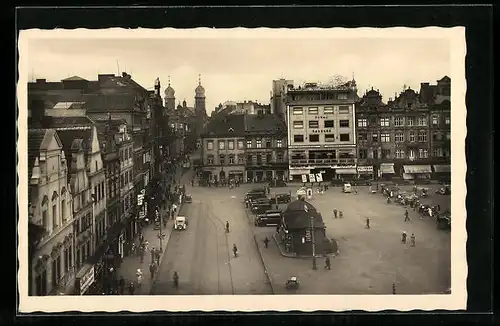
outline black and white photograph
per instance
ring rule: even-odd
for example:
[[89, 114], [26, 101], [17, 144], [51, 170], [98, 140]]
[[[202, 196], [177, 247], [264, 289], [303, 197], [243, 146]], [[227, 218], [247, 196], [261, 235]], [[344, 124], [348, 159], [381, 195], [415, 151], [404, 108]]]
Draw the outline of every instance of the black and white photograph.
[[360, 310], [464, 309], [467, 296], [465, 152], [465, 28], [425, 28], [183, 29], [23, 30], [19, 37], [18, 127], [19, 221], [19, 290], [21, 311], [165, 311]]

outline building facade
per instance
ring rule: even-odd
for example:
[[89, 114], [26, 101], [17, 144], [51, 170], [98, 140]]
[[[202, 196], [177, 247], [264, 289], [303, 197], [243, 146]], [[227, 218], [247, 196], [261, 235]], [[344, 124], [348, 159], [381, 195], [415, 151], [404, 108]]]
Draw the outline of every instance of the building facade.
[[[30, 129], [28, 133], [28, 178], [29, 222], [42, 228], [42, 232], [35, 239], [29, 238], [30, 245], [29, 262], [29, 295], [42, 296], [46, 295], [71, 294], [75, 278], [74, 257], [74, 246], [72, 198], [71, 188], [68, 182], [68, 166], [61, 142], [55, 130], [51, 129]], [[30, 231], [29, 237], [35, 237]]]
[[287, 91], [287, 105], [286, 122], [288, 130], [289, 174], [289, 180], [303, 180], [303, 176], [309, 176], [309, 182], [314, 182], [316, 174], [321, 174], [322, 180], [329, 181], [335, 178], [343, 178], [356, 175], [356, 136], [355, 115], [355, 104], [358, 100], [356, 84], [354, 80], [340, 85], [320, 85], [316, 83], [310, 83], [294, 88], [290, 87]]
[[278, 115], [260, 113], [255, 115], [244, 115], [245, 129], [245, 141], [244, 146], [246, 158], [245, 163], [245, 175], [244, 180], [247, 182], [269, 182], [272, 180], [278, 180], [287, 181], [288, 175], [287, 131], [286, 126]]
[[287, 92], [289, 88], [293, 88], [293, 84], [294, 84], [293, 80], [288, 80], [281, 78], [283, 79], [273, 80], [271, 93], [270, 106], [271, 113], [276, 114], [284, 120], [286, 115]]

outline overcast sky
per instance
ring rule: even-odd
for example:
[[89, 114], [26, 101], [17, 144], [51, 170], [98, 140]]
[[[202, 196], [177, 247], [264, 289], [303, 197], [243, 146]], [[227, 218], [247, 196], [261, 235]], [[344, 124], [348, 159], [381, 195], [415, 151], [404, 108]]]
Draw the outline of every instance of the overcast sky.
[[352, 79], [353, 73], [357, 82], [360, 96], [372, 87], [381, 91], [384, 101], [402, 91], [404, 84], [418, 91], [421, 82], [434, 83], [445, 75], [450, 76], [450, 45], [448, 39], [357, 38], [353, 39], [234, 39], [230, 38], [200, 39], [47, 39], [29, 40], [29, 79], [44, 78], [50, 81], [56, 81], [75, 75], [91, 80], [97, 80], [97, 74], [125, 72], [147, 89], [152, 89], [156, 77], [160, 78], [163, 92], [167, 85], [169, 76], [178, 102], [186, 99], [189, 106], [193, 106], [195, 89], [198, 83], [198, 73], [206, 92], [206, 101], [208, 114], [220, 103], [227, 101], [257, 100], [263, 103], [269, 103], [270, 92], [273, 79], [286, 78], [296, 82], [313, 81], [327, 82], [332, 75], [342, 75]]

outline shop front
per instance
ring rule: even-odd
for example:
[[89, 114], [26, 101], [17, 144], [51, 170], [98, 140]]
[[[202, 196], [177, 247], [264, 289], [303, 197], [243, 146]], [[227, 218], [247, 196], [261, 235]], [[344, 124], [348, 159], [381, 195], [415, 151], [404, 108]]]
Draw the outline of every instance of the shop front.
[[309, 175], [311, 170], [310, 169], [306, 169], [290, 168], [289, 171], [289, 181], [292, 182], [303, 182], [302, 177], [304, 175]]
[[428, 180], [431, 178], [432, 170], [430, 165], [403, 165], [403, 179], [408, 180], [412, 180], [416, 181], [421, 180]]
[[373, 180], [374, 178], [374, 170], [373, 166], [358, 166], [357, 169], [358, 175], [358, 179], [361, 180]]
[[390, 179], [391, 181], [395, 174], [394, 163], [381, 163], [378, 171], [378, 175], [379, 179], [385, 180], [389, 181]]
[[433, 176], [434, 179], [439, 180], [445, 182], [451, 182], [451, 165], [434, 165], [433, 168], [434, 171]]
[[357, 176], [358, 172], [357, 171], [356, 166], [350, 166], [346, 167], [336, 167], [335, 170], [335, 178], [341, 180], [354, 180]]

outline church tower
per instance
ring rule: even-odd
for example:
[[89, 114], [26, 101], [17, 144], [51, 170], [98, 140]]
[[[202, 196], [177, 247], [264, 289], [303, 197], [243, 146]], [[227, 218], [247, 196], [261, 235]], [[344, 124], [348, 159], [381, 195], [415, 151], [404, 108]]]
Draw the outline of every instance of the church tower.
[[168, 82], [168, 87], [166, 88], [164, 92], [165, 94], [165, 107], [168, 111], [172, 111], [175, 110], [175, 90], [171, 87], [170, 82], [170, 77], [169, 75]]
[[195, 104], [196, 126], [196, 134], [199, 136], [203, 131], [203, 127], [205, 122], [206, 112], [206, 105], [205, 90], [201, 84], [201, 77], [199, 74], [198, 85], [195, 90]]

